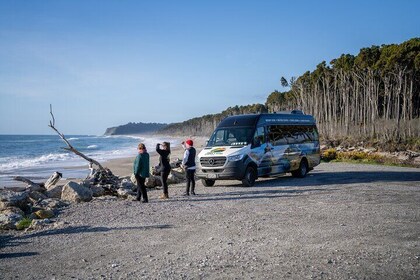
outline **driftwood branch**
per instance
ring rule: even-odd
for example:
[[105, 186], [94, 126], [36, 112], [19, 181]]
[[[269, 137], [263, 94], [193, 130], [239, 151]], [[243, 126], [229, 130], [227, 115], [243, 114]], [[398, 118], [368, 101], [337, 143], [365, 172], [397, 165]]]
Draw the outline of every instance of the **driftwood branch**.
[[38, 184], [24, 177], [18, 176], [17, 176], [13, 178], [13, 180], [23, 182], [29, 185], [38, 185]]
[[105, 170], [103, 166], [100, 163], [93, 159], [88, 157], [73, 147], [65, 137], [65, 136], [56, 129], [55, 124], [55, 119], [52, 110], [52, 106], [50, 103], [50, 113], [52, 117], [52, 122], [50, 119], [50, 122], [48, 126], [54, 130], [66, 144], [67, 144], [68, 148], [63, 148], [65, 149], [72, 152], [86, 160], [92, 164], [94, 164], [98, 166], [100, 170]]

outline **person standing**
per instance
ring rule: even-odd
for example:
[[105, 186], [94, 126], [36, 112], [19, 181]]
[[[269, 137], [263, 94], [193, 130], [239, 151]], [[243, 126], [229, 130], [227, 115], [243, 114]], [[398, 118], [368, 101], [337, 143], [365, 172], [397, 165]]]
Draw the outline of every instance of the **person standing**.
[[133, 172], [135, 176], [137, 183], [137, 194], [136, 198], [139, 202], [142, 196], [143, 198], [142, 202], [147, 204], [148, 200], [147, 191], [145, 185], [145, 179], [150, 176], [149, 165], [149, 155], [147, 151], [146, 146], [142, 143], [141, 142], [138, 146], [138, 154], [134, 162], [133, 168]]
[[168, 191], [168, 187], [167, 180], [170, 173], [171, 167], [169, 162], [170, 148], [170, 143], [168, 142], [164, 142], [161, 144], [157, 143], [156, 148], [156, 152], [160, 155], [159, 164], [159, 169], [162, 180], [163, 192], [163, 194], [158, 198], [163, 199], [167, 199], [169, 198]]
[[189, 139], [184, 142], [182, 142], [183, 147], [184, 145], [185, 150], [182, 162], [182, 166], [183, 166], [186, 172], [186, 191], [184, 194], [185, 196], [189, 196], [190, 192], [190, 186], [191, 188], [191, 194], [195, 196], [195, 174], [196, 166], [195, 162], [196, 152], [195, 148], [193, 146], [193, 140]]

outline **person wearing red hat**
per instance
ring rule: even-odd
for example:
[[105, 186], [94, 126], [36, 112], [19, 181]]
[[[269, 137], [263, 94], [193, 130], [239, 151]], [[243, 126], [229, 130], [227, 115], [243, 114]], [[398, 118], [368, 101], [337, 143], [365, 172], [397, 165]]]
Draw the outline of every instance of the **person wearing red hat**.
[[186, 180], [187, 178], [186, 186], [186, 190], [184, 194], [185, 196], [189, 196], [190, 192], [190, 186], [191, 188], [191, 194], [195, 196], [195, 174], [196, 166], [195, 162], [196, 152], [195, 148], [193, 146], [193, 142], [190, 138], [184, 142], [182, 142], [183, 145], [185, 150], [182, 162], [182, 166], [183, 166], [186, 172]]

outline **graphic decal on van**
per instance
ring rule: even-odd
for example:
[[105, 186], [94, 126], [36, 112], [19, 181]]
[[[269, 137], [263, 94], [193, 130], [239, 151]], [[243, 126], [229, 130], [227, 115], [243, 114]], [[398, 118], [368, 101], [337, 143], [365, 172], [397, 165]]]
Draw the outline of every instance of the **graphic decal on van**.
[[215, 148], [210, 151], [205, 154], [207, 155], [222, 154], [226, 149], [227, 148]]

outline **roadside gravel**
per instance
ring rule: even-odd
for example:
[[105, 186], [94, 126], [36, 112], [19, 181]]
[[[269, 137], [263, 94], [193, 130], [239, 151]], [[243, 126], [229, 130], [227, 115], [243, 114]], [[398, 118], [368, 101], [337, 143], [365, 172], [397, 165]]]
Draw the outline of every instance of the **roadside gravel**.
[[74, 204], [61, 210], [54, 225], [43, 230], [28, 232], [2, 231], [0, 242], [0, 279], [291, 279], [420, 279], [420, 169], [369, 165], [358, 165], [339, 163], [329, 164], [323, 163], [302, 179], [286, 177], [259, 180], [253, 188], [244, 188], [234, 181], [218, 181], [216, 187], [206, 188], [199, 182], [197, 186], [197, 196], [183, 197], [184, 185], [170, 185], [170, 199], [166, 201], [159, 200], [160, 190], [149, 191], [149, 204], [144, 204], [134, 201], [100, 198], [88, 203]]

